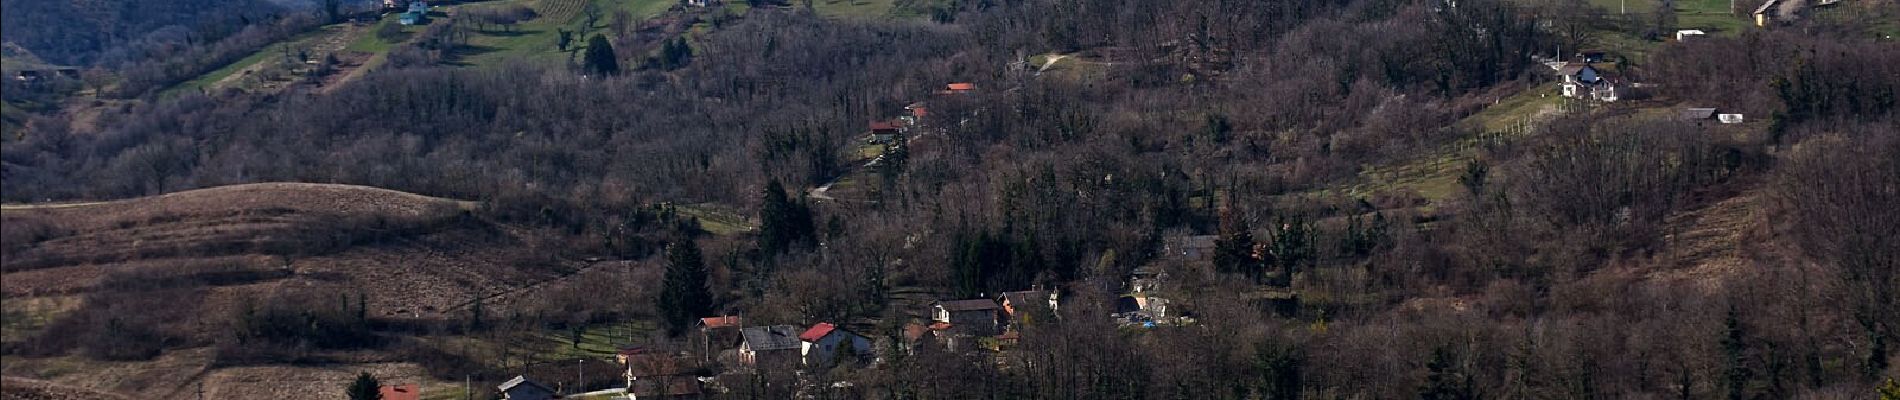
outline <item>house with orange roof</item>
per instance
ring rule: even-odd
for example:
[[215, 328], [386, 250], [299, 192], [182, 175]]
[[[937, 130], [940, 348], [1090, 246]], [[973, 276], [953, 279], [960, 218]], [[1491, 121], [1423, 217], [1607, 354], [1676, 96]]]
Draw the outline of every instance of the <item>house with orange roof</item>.
[[379, 388], [380, 398], [384, 400], [420, 400], [419, 386], [415, 384], [401, 384], [399, 385], [384, 385]]
[[975, 90], [976, 86], [974, 83], [964, 82], [948, 83], [945, 90], [938, 93], [941, 94], [952, 95], [957, 94], [966, 94]]
[[697, 342], [695, 347], [702, 356], [702, 362], [712, 362], [720, 352], [737, 347], [742, 339], [740, 331], [743, 326], [743, 319], [738, 316], [701, 317], [698, 324], [698, 335], [690, 339]]

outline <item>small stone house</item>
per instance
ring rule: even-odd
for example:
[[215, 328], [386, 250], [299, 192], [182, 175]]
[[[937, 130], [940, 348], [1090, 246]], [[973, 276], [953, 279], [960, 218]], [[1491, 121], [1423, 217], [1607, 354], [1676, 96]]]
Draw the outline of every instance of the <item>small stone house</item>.
[[1006, 292], [999, 299], [1003, 312], [1011, 319], [1012, 323], [1019, 322], [1032, 310], [1042, 310], [1052, 313], [1058, 311], [1058, 295], [1055, 291], [1045, 290], [1030, 290], [1026, 291]]
[[949, 323], [951, 333], [960, 335], [975, 336], [993, 336], [999, 333], [998, 311], [1000, 307], [996, 302], [986, 298], [976, 299], [940, 301], [932, 306], [934, 321]]
[[741, 343], [740, 331], [744, 320], [739, 316], [702, 317], [697, 324], [697, 335], [691, 339], [698, 342], [696, 347], [702, 355], [702, 361], [709, 361], [714, 360], [714, 356], [724, 350], [729, 350]]
[[797, 328], [790, 325], [774, 325], [743, 328], [741, 332], [742, 341], [738, 354], [740, 364], [753, 367], [764, 365], [772, 366], [785, 365], [792, 365], [798, 362], [798, 358], [802, 347]]

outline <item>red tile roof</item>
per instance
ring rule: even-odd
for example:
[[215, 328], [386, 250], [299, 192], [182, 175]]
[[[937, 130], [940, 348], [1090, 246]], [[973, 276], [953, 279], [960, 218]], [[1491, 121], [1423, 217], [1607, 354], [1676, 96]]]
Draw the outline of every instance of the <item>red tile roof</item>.
[[725, 328], [738, 327], [742, 325], [742, 319], [737, 316], [724, 316], [720, 317], [711, 317], [701, 318], [701, 324], [708, 328]]
[[947, 85], [947, 88], [952, 91], [966, 91], [973, 90], [975, 87], [974, 83], [960, 82], [958, 83], [951, 83]]
[[798, 336], [800, 339], [807, 342], [816, 342], [829, 334], [836, 329], [835, 325], [828, 323], [821, 322], [816, 324], [806, 331]]
[[925, 333], [946, 331], [950, 329], [951, 324], [944, 322], [936, 322], [927, 326], [922, 324], [914, 323], [909, 323], [904, 326], [904, 335], [907, 340], [915, 341], [923, 337]]
[[926, 108], [922, 107], [916, 107], [911, 109], [913, 117], [921, 118], [927, 116], [928, 113]]
[[419, 388], [414, 384], [406, 384], [404, 385], [386, 385], [379, 388], [382, 400], [418, 400], [420, 397]]
[[629, 356], [625, 361], [629, 372], [636, 377], [664, 376], [679, 375], [684, 370], [679, 359], [671, 355], [661, 354], [643, 354]]
[[903, 334], [906, 339], [910, 341], [915, 341], [921, 338], [923, 334], [928, 330], [924, 325], [915, 323], [908, 323], [903, 328]]

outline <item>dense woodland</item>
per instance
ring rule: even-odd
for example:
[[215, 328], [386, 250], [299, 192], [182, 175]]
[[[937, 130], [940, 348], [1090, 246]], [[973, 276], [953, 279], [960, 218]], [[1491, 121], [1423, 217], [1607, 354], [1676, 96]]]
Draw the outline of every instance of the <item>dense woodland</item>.
[[[615, 66], [520, 63], [486, 69], [439, 66], [458, 55], [455, 27], [432, 26], [384, 68], [327, 95], [190, 93], [132, 103], [83, 124], [61, 115], [39, 115], [4, 137], [4, 199], [10, 202], [122, 198], [244, 182], [293, 181], [359, 184], [483, 202], [482, 218], [536, 227], [566, 240], [552, 259], [602, 255], [670, 266], [654, 285], [604, 307], [588, 286], [546, 293], [531, 309], [417, 328], [369, 322], [345, 296], [291, 293], [222, 320], [239, 334], [213, 340], [166, 333], [163, 313], [134, 318], [110, 296], [68, 324], [146, 336], [48, 338], [34, 352], [83, 351], [103, 359], [143, 359], [164, 348], [218, 343], [232, 363], [296, 360], [299, 354], [253, 354], [245, 343], [301, 343], [312, 349], [398, 346], [388, 337], [425, 330], [441, 334], [636, 319], [677, 320], [711, 312], [743, 312], [751, 323], [804, 323], [896, 315], [884, 296], [892, 287], [934, 287], [965, 296], [1045, 286], [1064, 292], [1060, 316], [1023, 328], [1020, 346], [1005, 356], [933, 348], [868, 367], [825, 372], [858, 384], [842, 396], [884, 398], [1866, 398], [1900, 370], [1900, 185], [1900, 44], [1868, 35], [1853, 21], [1823, 21], [1661, 46], [1628, 72], [1659, 83], [1656, 99], [1717, 106], [1771, 122], [1739, 135], [1694, 122], [1573, 112], [1499, 140], [1465, 141], [1503, 134], [1460, 121], [1515, 91], [1550, 88], [1548, 69], [1531, 58], [1580, 39], [1541, 22], [1559, 18], [1567, 2], [1356, 0], [1306, 1], [990, 0], [929, 3], [929, 21], [853, 22], [820, 18], [796, 7], [759, 8], [691, 41], [640, 42], [631, 29], [608, 30]], [[1164, 236], [1221, 235], [1213, 269], [1173, 265], [1175, 295], [1198, 323], [1150, 330], [1118, 329], [1105, 310], [1132, 269], [1155, 261]], [[942, 133], [915, 139], [875, 173], [876, 201], [822, 202], [803, 194], [855, 168], [846, 152], [862, 139], [865, 121], [896, 115], [919, 99], [931, 106], [924, 123]], [[1355, 197], [1340, 192], [1366, 169], [1466, 145], [1478, 147], [1451, 198], [1432, 202], [1403, 189]], [[1735, 197], [1748, 199], [1770, 224], [1739, 234], [1741, 261], [1727, 269], [1702, 267], [1686, 257], [1671, 222]], [[1023, 65], [1027, 54], [1092, 50], [1123, 54], [1100, 81], [1045, 80]], [[757, 216], [758, 231], [731, 237], [710, 236], [664, 204], [725, 204]], [[1245, 300], [1257, 283], [1294, 287], [1306, 302], [1294, 315], [1276, 315]], [[416, 351], [446, 378], [481, 370], [479, 355]], [[793, 389], [760, 381], [732, 395], [784, 399]], [[285, 329], [300, 307], [329, 331]], [[982, 88], [965, 96], [937, 96], [943, 83], [966, 81]], [[20, 27], [8, 3], [7, 37]], [[64, 59], [97, 58], [76, 47]]]

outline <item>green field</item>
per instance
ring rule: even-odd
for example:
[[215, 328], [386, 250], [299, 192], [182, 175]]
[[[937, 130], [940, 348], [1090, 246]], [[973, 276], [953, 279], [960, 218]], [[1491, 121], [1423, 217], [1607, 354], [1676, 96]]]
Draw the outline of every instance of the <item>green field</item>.
[[[564, 62], [570, 55], [558, 49], [559, 30], [585, 33], [575, 35], [570, 50], [581, 48], [590, 37], [608, 26], [614, 13], [624, 11], [631, 15], [636, 23], [662, 14], [675, 4], [675, 0], [591, 0], [603, 12], [592, 28], [582, 29], [585, 19], [581, 11], [588, 0], [544, 0], [532, 4], [541, 17], [508, 29], [492, 27], [487, 31], [475, 34], [469, 41], [470, 51], [453, 64], [468, 66], [490, 66], [513, 60], [532, 62]], [[488, 7], [485, 4], [464, 7]]]
[[893, 16], [894, 8], [894, 0], [809, 0], [814, 2], [813, 7], [819, 15], [836, 18], [862, 18], [866, 19]]
[[397, 43], [407, 39], [423, 28], [415, 26], [403, 26], [402, 29], [405, 34], [395, 42], [386, 41], [374, 34], [382, 25], [399, 24], [399, 15], [392, 13], [386, 15], [378, 22], [377, 26], [369, 28], [369, 34], [363, 35], [346, 46], [344, 50], [379, 54], [387, 52]]
[[[1368, 167], [1361, 172], [1358, 181], [1345, 188], [1345, 195], [1362, 198], [1388, 191], [1411, 191], [1431, 202], [1436, 202], [1450, 198], [1460, 190], [1458, 178], [1467, 162], [1474, 158], [1470, 149], [1482, 139], [1478, 136], [1468, 136], [1437, 150], [1402, 162]], [[1464, 119], [1458, 125], [1470, 127], [1478, 133], [1495, 133], [1512, 131], [1528, 124], [1547, 111], [1556, 108], [1563, 98], [1555, 95], [1554, 87], [1546, 85], [1530, 87]]]
[[246, 57], [164, 91], [164, 94], [175, 93], [182, 90], [205, 88], [240, 71], [274, 57], [284, 55], [284, 47], [296, 48], [305, 46], [313, 40], [325, 35], [339, 34], [346, 28], [345, 24], [334, 24], [324, 26], [312, 31], [300, 34], [288, 40], [270, 45]]
[[682, 215], [698, 219], [701, 228], [714, 235], [728, 236], [753, 230], [757, 227], [743, 215], [728, 210], [722, 207], [710, 204], [691, 204], [677, 206], [677, 211]]
[[[1677, 29], [1698, 29], [1706, 31], [1713, 35], [1733, 36], [1751, 24], [1748, 15], [1751, 10], [1740, 10], [1733, 13], [1729, 10], [1731, 3], [1727, 0], [1679, 0], [1674, 3], [1677, 14]], [[1629, 13], [1645, 19], [1654, 12], [1660, 3], [1658, 0], [1591, 0], [1591, 4], [1611, 13], [1615, 14], [1625, 10]]]
[[533, 357], [543, 360], [561, 360], [579, 358], [612, 358], [620, 347], [646, 338], [650, 332], [657, 328], [652, 321], [636, 321], [631, 323], [598, 324], [587, 326], [582, 332], [578, 346], [574, 342], [570, 332], [563, 330], [546, 330], [535, 335], [535, 343], [526, 347], [538, 349], [543, 351]]

